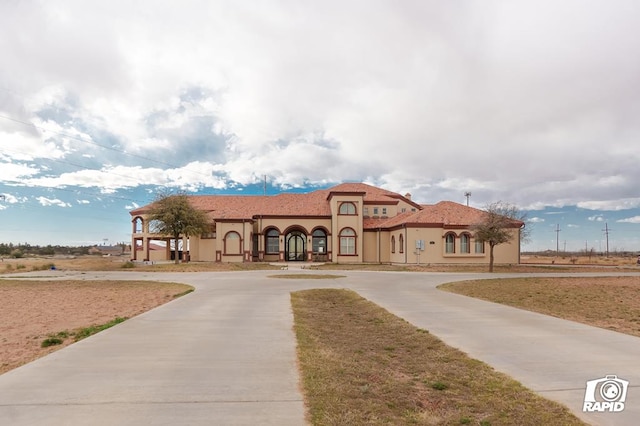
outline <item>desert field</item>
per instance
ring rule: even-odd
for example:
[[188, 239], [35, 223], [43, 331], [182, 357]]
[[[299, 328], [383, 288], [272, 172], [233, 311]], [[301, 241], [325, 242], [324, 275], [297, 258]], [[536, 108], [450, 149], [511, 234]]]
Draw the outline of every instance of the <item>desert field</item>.
[[[29, 281], [2, 276], [11, 273], [44, 270], [105, 271], [114, 270], [168, 272], [228, 271], [262, 269], [281, 269], [277, 266], [261, 263], [232, 264], [199, 262], [176, 264], [172, 263], [134, 264], [124, 257], [85, 256], [76, 258], [63, 257], [7, 259], [0, 260], [0, 341], [0, 374], [73, 343], [76, 337], [83, 328], [103, 325], [120, 318], [129, 318], [158, 306], [189, 290], [190, 286], [142, 281], [121, 282], [105, 281]], [[570, 257], [524, 256], [522, 265], [496, 266], [496, 272], [554, 272], [583, 271], [587, 268], [597, 267], [598, 271], [636, 271], [636, 258], [577, 258], [574, 262]], [[486, 272], [486, 265], [465, 266], [427, 265], [340, 265], [328, 264], [316, 268], [323, 269], [349, 269], [427, 272], [432, 271], [457, 272]], [[620, 295], [624, 300], [637, 302], [637, 280], [632, 280], [631, 294]], [[593, 324], [625, 332], [631, 332], [618, 324]], [[46, 347], [42, 346], [45, 339], [57, 339], [62, 342]], [[638, 334], [637, 323], [634, 317], [631, 334]], [[548, 314], [562, 316], [556, 313], [544, 312]], [[604, 309], [616, 309], [612, 306]], [[586, 283], [582, 283], [583, 291]]]
[[[0, 301], [2, 308], [0, 314], [0, 374], [71, 344], [89, 328], [103, 325], [118, 319], [130, 318], [163, 304], [193, 288], [184, 284], [158, 283], [146, 281], [33, 281], [14, 279], [0, 279]], [[61, 343], [43, 347], [43, 342], [48, 339], [55, 339]]]

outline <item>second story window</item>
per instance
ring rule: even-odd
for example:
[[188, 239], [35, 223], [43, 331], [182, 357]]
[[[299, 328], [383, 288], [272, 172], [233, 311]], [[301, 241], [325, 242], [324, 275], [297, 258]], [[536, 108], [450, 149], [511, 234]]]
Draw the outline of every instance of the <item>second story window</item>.
[[340, 204], [339, 209], [339, 214], [342, 215], [356, 215], [356, 208], [354, 203], [350, 202], [344, 202]]

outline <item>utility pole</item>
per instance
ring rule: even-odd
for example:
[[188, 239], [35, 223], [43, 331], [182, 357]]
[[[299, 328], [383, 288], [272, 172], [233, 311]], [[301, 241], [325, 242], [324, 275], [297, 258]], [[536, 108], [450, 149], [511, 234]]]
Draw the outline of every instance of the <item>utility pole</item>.
[[556, 232], [556, 253], [559, 254], [559, 232], [562, 230], [559, 228], [559, 224], [557, 224], [555, 232]]
[[609, 232], [611, 231], [608, 227], [608, 223], [605, 223], [605, 229], [601, 230], [604, 231], [606, 239], [606, 257], [610, 256], [609, 255]]
[[466, 205], [469, 206], [469, 201], [471, 194], [471, 192], [465, 192], [465, 194], [464, 194], [466, 198]]

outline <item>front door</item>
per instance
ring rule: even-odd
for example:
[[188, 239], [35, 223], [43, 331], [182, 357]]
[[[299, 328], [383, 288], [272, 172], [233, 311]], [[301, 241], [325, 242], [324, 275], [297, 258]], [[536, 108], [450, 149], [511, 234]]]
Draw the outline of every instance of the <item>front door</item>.
[[305, 261], [305, 249], [306, 235], [299, 231], [294, 231], [289, 233], [286, 237], [285, 254], [285, 261]]

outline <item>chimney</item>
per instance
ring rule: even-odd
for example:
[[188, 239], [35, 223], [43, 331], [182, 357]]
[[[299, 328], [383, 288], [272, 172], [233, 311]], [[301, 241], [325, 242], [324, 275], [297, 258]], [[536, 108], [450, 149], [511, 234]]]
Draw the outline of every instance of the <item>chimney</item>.
[[405, 199], [406, 198], [409, 200], [411, 200], [411, 195], [410, 193], [406, 193], [405, 195]]

